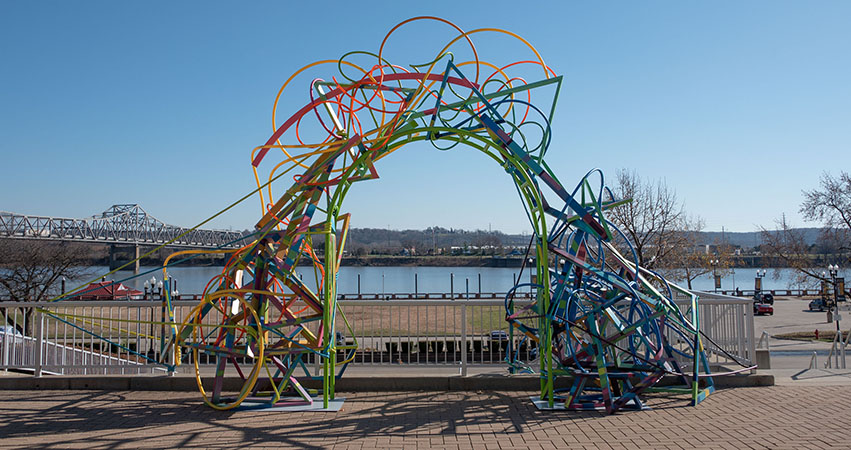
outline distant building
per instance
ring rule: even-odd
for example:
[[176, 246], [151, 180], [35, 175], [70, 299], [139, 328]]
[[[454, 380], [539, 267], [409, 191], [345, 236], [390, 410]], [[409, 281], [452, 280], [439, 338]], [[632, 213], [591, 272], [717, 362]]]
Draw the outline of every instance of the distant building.
[[127, 287], [121, 283], [117, 283], [113, 281], [99, 281], [101, 282], [92, 283], [82, 290], [81, 294], [68, 298], [71, 300], [139, 300], [144, 298], [144, 292]]

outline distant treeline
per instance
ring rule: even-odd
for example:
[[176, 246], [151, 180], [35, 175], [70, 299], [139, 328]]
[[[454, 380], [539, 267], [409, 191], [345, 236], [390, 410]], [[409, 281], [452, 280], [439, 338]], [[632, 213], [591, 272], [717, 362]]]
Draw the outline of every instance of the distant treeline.
[[[429, 255], [434, 254], [480, 253], [491, 254], [492, 249], [501, 249], [509, 252], [513, 249], [525, 249], [532, 237], [528, 234], [507, 234], [500, 231], [448, 229], [440, 227], [433, 227], [423, 230], [393, 230], [373, 228], [354, 228], [350, 230], [347, 248], [351, 255], [378, 254], [396, 254], [414, 249], [417, 254]], [[696, 245], [730, 245], [746, 252], [759, 249], [762, 242], [760, 230], [751, 232], [699, 232], [695, 241]], [[807, 245], [818, 246], [822, 230], [818, 228], [800, 228]]]
[[[761, 231], [745, 232], [722, 232], [718, 231], [710, 232], [705, 231], [698, 233], [698, 244], [705, 245], [711, 245], [720, 243], [724, 243], [744, 249], [758, 248], [762, 243]], [[822, 232], [822, 228], [800, 228], [796, 230], [801, 232], [807, 245], [814, 245], [818, 244]]]
[[372, 228], [354, 228], [349, 231], [348, 242], [346, 247], [348, 254], [356, 256], [370, 254], [398, 254], [404, 252], [418, 255], [481, 254], [499, 254], [516, 250], [525, 250], [530, 241], [531, 235], [513, 234], [506, 234], [500, 231], [448, 229], [440, 227], [431, 227], [424, 230], [392, 230]]
[[[393, 230], [374, 228], [354, 228], [349, 231], [346, 247], [346, 256], [357, 265], [359, 257], [382, 255], [410, 257], [441, 256], [495, 256], [515, 258], [524, 256], [531, 238], [530, 234], [507, 234], [500, 231], [470, 230], [436, 227], [431, 227], [424, 230]], [[745, 266], [764, 264], [758, 260], [761, 241], [760, 231], [750, 232], [700, 232], [696, 240], [697, 246], [725, 244], [741, 249], [737, 258], [742, 260], [736, 265]], [[83, 265], [109, 265], [109, 243], [81, 244], [84, 257]], [[830, 253], [830, 249], [822, 249], [821, 230], [817, 228], [800, 229], [814, 256], [823, 253]], [[225, 255], [200, 255], [192, 258], [188, 265], [220, 265], [227, 259]], [[142, 259], [142, 265], [157, 265], [176, 250], [170, 249], [160, 249]], [[131, 260], [132, 248], [119, 244], [119, 251], [123, 253], [121, 260]], [[139, 253], [146, 253], [155, 247], [142, 245]], [[317, 241], [314, 245], [321, 255], [322, 243]], [[373, 260], [365, 264], [375, 264], [379, 260]], [[438, 265], [448, 264], [444, 259]], [[27, 241], [17, 241], [22, 245]]]

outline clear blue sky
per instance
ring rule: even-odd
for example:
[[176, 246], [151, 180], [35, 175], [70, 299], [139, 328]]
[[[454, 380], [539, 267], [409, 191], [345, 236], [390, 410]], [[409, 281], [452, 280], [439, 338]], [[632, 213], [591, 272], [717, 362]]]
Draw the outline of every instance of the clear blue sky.
[[[548, 162], [571, 187], [589, 168], [601, 167], [612, 179], [617, 168], [631, 168], [646, 178], [664, 178], [686, 204], [688, 211], [705, 218], [708, 230], [752, 231], [785, 213], [795, 225], [806, 225], [797, 213], [802, 189], [816, 188], [821, 171], [851, 170], [851, 2], [528, 2], [432, 2], [324, 3], [322, 9], [289, 2], [73, 2], [5, 1], [0, 4], [0, 210], [71, 217], [92, 215], [115, 203], [138, 203], [165, 222], [186, 226], [196, 224], [254, 187], [248, 153], [272, 133], [271, 106], [278, 88], [291, 73], [313, 60], [337, 58], [349, 50], [376, 50], [387, 31], [398, 22], [415, 15], [439, 15], [466, 29], [495, 26], [516, 32], [533, 43], [565, 82], [557, 109]], [[470, 229], [491, 227], [513, 233], [530, 229], [508, 178], [483, 156], [461, 151], [441, 152], [422, 146], [398, 152], [378, 165], [381, 180], [356, 184], [344, 209], [354, 212], [353, 227], [424, 228], [433, 225]], [[394, 62], [406, 65], [425, 61], [404, 59], [405, 48], [440, 48], [452, 35], [448, 29], [430, 25], [428, 39], [401, 33]], [[250, 228], [258, 219], [258, 202], [252, 201], [213, 223], [217, 227]], [[502, 47], [484, 36], [475, 39], [491, 56]], [[307, 101], [306, 86], [303, 99], [292, 99], [292, 109]]]

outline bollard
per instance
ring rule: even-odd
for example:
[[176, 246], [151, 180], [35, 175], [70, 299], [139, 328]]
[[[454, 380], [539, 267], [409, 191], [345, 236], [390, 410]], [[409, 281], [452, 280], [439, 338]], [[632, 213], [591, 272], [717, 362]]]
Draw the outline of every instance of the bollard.
[[461, 377], [467, 377], [467, 340], [466, 313], [467, 305], [470, 299], [469, 288], [469, 277], [466, 280], [466, 300], [462, 306], [461, 313]]

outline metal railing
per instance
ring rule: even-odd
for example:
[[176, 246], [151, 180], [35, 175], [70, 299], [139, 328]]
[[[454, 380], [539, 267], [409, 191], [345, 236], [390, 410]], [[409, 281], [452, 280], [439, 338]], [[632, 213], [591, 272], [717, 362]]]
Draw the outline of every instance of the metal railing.
[[[161, 303], [148, 301], [68, 301], [56, 303], [24, 303], [0, 302], [0, 325], [7, 324], [0, 331], [0, 370], [29, 370], [35, 373], [84, 374], [147, 373], [164, 370], [161, 365], [153, 363], [159, 357], [162, 326], [150, 322], [161, 322]], [[502, 364], [506, 359], [510, 340], [503, 300], [483, 298], [439, 298], [399, 300], [410, 294], [392, 294], [398, 299], [370, 300], [341, 299], [338, 303], [345, 315], [345, 322], [339, 314], [335, 326], [339, 342], [359, 346], [352, 363], [358, 365], [378, 365], [397, 364], [401, 366], [456, 365], [464, 374], [467, 364]], [[746, 299], [701, 293], [700, 309], [702, 330], [715, 344], [704, 341], [710, 363], [748, 362], [754, 360], [755, 350], [752, 303]], [[514, 333], [512, 344], [522, 361], [534, 359], [534, 346], [523, 341], [521, 333]], [[180, 323], [198, 302], [194, 301], [175, 301], [175, 321]], [[178, 366], [177, 371], [191, 371], [191, 363]], [[35, 307], [46, 309], [50, 314], [40, 313]], [[215, 361], [200, 360], [201, 364], [211, 364]], [[531, 299], [515, 301], [519, 306]]]
[[[503, 300], [460, 299], [454, 300], [344, 300], [339, 303], [355, 335], [346, 337], [347, 343], [357, 342], [359, 346], [354, 362], [358, 364], [440, 364], [461, 365], [463, 370], [466, 363], [500, 363], [506, 360], [508, 350], [509, 332]], [[521, 360], [531, 360], [532, 346], [516, 335], [512, 347], [519, 350]], [[345, 334], [349, 332], [342, 321], [338, 319], [336, 330]], [[527, 302], [515, 301], [518, 306]]]
[[[149, 302], [103, 301], [76, 301], [56, 303], [28, 303], [0, 302], [0, 369], [31, 371], [38, 377], [43, 372], [63, 374], [105, 374], [148, 373], [164, 369], [136, 353], [152, 355], [158, 343], [160, 331], [142, 323], [158, 320], [160, 305]], [[45, 315], [38, 308], [49, 310], [57, 316]]]
[[[822, 295], [822, 291], [818, 289], [765, 289], [760, 292], [770, 293], [775, 296], [799, 297], [812, 296], [818, 296]], [[746, 290], [719, 290], [718, 292], [723, 295], [752, 298], [757, 291], [750, 289]], [[845, 294], [847, 297], [851, 297], [851, 289], [846, 289]]]
[[841, 331], [837, 332], [834, 337], [829, 354], [827, 356], [827, 360], [823, 367], [828, 368], [837, 368], [846, 369], [846, 348], [851, 340], [851, 329], [846, 334], [845, 340], [843, 340]]
[[[704, 336], [703, 344], [710, 363], [725, 364], [752, 364], [756, 359], [756, 342], [754, 334], [754, 322], [753, 303], [752, 299], [733, 297], [719, 294], [704, 292], [695, 292], [699, 297], [699, 310], [700, 329]], [[689, 303], [684, 296], [679, 297], [675, 296], [674, 300], [683, 311], [688, 311]]]

